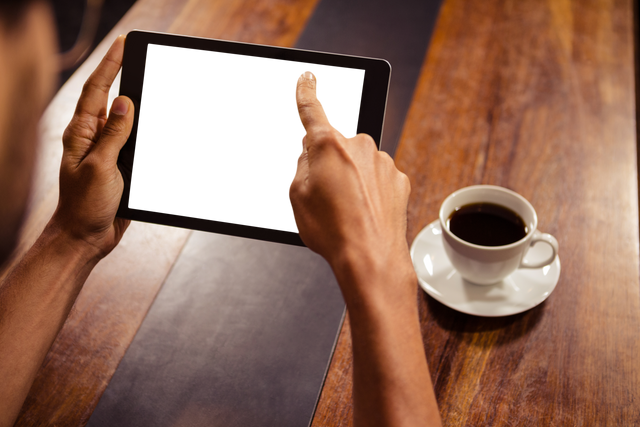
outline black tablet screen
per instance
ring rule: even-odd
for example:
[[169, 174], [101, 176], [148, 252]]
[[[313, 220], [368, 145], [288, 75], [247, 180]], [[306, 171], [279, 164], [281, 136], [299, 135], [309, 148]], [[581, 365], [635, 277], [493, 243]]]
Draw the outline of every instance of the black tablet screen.
[[312, 71], [317, 77], [317, 94], [332, 125], [348, 138], [356, 134], [365, 74], [365, 70], [162, 45], [148, 44], [128, 202], [128, 208], [132, 209], [298, 233], [288, 195], [289, 187], [295, 174], [305, 132], [300, 122], [296, 106], [295, 92], [297, 79], [305, 71]]

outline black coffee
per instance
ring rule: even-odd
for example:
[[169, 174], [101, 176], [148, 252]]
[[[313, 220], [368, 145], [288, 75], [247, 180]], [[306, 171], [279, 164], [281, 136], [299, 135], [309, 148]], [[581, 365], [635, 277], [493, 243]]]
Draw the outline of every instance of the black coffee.
[[499, 246], [511, 244], [525, 237], [528, 231], [526, 224], [518, 214], [507, 208], [493, 203], [475, 203], [460, 207], [450, 215], [448, 223], [450, 231], [461, 239], [474, 244], [485, 246]]

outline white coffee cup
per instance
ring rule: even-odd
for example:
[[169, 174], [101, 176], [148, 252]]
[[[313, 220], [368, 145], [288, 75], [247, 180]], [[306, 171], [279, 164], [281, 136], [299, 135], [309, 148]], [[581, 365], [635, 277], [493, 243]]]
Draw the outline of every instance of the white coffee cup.
[[[460, 189], [448, 196], [441, 205], [439, 217], [444, 248], [453, 266], [463, 278], [475, 284], [488, 285], [496, 283], [505, 278], [519, 268], [541, 268], [550, 264], [554, 261], [558, 252], [558, 241], [551, 235], [537, 231], [537, 215], [532, 205], [522, 196], [506, 188], [488, 185], [478, 185]], [[455, 235], [449, 230], [448, 223], [449, 218], [456, 209], [473, 203], [491, 203], [505, 207], [517, 213], [524, 221], [527, 228], [527, 235], [516, 242], [502, 246], [483, 246], [467, 242]], [[544, 242], [551, 247], [552, 253], [548, 258], [542, 261], [533, 263], [525, 260], [525, 256], [529, 248], [539, 242]]]

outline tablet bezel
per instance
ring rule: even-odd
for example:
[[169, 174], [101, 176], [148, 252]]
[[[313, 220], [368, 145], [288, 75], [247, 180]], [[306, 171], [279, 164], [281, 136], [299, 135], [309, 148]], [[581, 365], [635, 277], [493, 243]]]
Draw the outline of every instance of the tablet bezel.
[[133, 30], [126, 37], [120, 85], [120, 95], [127, 95], [135, 104], [135, 115], [131, 135], [121, 151], [118, 160], [118, 166], [124, 179], [124, 188], [117, 216], [127, 219], [256, 239], [302, 246], [305, 246], [297, 233], [155, 212], [128, 208], [132, 168], [135, 148], [146, 60], [147, 46], [151, 44], [236, 54], [359, 69], [365, 70], [357, 132], [370, 134], [380, 149], [391, 67], [386, 60], [295, 49], [191, 37]]

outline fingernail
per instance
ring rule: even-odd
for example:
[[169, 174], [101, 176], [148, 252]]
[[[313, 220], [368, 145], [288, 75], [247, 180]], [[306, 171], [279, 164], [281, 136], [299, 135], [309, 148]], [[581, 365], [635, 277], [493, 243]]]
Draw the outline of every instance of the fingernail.
[[128, 103], [125, 99], [121, 98], [116, 98], [113, 102], [111, 110], [112, 113], [118, 115], [125, 115], [128, 111], [129, 104]]
[[315, 82], [315, 78], [314, 74], [308, 71], [307, 70], [304, 74], [305, 79], [312, 80], [314, 80]]
[[302, 70], [298, 73], [298, 77], [302, 80], [306, 80], [310, 82], [313, 82], [313, 84], [316, 89], [316, 90], [320, 89], [320, 77], [318, 77], [318, 73], [309, 68], [304, 68], [306, 69]]

